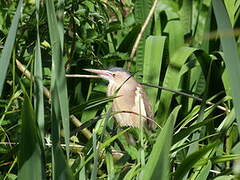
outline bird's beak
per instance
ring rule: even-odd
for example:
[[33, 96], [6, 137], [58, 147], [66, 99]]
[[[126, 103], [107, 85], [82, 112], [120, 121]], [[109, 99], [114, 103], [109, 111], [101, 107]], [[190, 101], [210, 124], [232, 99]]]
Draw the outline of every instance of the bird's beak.
[[92, 69], [83, 69], [83, 70], [93, 73], [97, 74], [102, 78], [108, 80], [113, 76], [112, 72], [107, 70]]

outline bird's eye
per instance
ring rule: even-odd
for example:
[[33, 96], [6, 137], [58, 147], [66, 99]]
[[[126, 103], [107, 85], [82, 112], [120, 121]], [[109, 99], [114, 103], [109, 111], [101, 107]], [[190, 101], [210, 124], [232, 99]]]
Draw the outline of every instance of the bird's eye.
[[117, 75], [114, 73], [112, 73], [112, 76], [115, 77]]

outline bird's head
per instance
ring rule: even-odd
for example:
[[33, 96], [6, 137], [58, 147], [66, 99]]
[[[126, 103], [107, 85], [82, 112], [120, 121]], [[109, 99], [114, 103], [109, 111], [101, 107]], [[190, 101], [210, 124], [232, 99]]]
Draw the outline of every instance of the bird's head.
[[131, 77], [131, 74], [126, 70], [122, 68], [119, 68], [115, 67], [113, 68], [112, 68], [108, 70], [91, 69], [83, 69], [86, 71], [91, 72], [97, 74], [102, 78], [109, 81], [109, 83], [112, 83], [120, 85], [126, 81]]

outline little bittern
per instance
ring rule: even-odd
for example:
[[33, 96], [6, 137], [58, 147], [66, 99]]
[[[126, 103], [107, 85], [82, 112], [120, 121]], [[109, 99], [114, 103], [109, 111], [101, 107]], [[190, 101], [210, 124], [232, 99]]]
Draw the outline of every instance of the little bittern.
[[116, 67], [108, 70], [88, 69], [83, 69], [89, 72], [96, 73], [102, 78], [109, 81], [107, 92], [107, 96], [117, 95], [113, 100], [112, 110], [116, 112], [114, 116], [117, 122], [121, 126], [128, 126], [135, 127], [139, 128], [141, 124], [140, 121], [142, 119], [143, 124], [147, 126], [150, 130], [154, 127], [153, 116], [152, 110], [149, 102], [145, 92], [140, 83], [138, 83], [134, 77], [126, 70], [122, 68], [116, 68]]

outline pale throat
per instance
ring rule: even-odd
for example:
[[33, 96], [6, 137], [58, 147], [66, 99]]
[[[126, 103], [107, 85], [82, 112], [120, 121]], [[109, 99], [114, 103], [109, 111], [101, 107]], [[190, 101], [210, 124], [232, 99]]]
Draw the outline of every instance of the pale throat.
[[115, 92], [119, 86], [113, 81], [109, 81], [109, 83], [107, 91], [107, 96], [111, 96], [114, 95]]
[[121, 87], [121, 91], [122, 90], [127, 87], [125, 85], [128, 81], [129, 83], [129, 77], [127, 77], [124, 81], [120, 81], [122, 82], [111, 80], [113, 79], [108, 80], [109, 82], [107, 92], [107, 96], [111, 96], [115, 94], [119, 87], [120, 89]]

